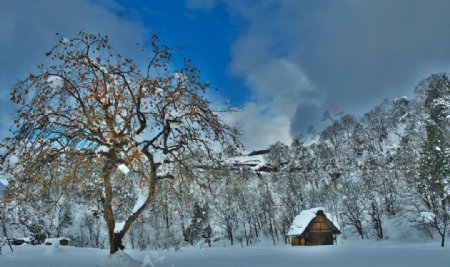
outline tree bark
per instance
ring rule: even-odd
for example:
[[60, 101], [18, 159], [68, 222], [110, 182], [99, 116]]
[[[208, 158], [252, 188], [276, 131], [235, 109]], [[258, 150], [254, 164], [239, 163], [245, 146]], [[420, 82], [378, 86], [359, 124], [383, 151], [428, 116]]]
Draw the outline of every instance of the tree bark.
[[113, 169], [113, 164], [107, 164], [103, 167], [103, 174], [102, 178], [105, 185], [102, 199], [104, 211], [103, 216], [108, 230], [108, 234], [110, 246], [110, 254], [114, 254], [117, 250], [114, 233], [115, 225], [115, 220], [112, 208], [112, 189], [111, 176], [110, 178], [112, 167]]

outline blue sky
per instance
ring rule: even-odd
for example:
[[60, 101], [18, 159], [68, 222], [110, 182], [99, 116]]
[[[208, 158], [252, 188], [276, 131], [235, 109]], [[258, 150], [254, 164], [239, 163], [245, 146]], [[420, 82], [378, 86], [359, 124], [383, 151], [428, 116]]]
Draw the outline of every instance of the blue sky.
[[326, 125], [320, 120], [325, 109], [335, 113], [342, 111], [360, 116], [384, 99], [413, 95], [414, 86], [429, 74], [437, 72], [448, 72], [450, 65], [450, 17], [447, 13], [450, 8], [450, 0], [339, 0], [146, 0], [40, 0], [0, 1], [0, 115], [0, 138], [6, 135], [14, 108], [9, 99], [9, 88], [18, 80], [23, 79], [36, 64], [45, 61], [44, 54], [57, 40], [56, 32], [69, 37], [81, 29], [109, 35], [115, 47], [124, 54], [134, 56], [136, 42], [143, 43], [153, 34], [159, 35], [164, 44], [185, 46], [182, 55], [192, 59], [194, 64], [200, 68], [204, 79], [209, 81], [219, 92], [212, 97], [217, 102], [226, 101], [241, 110], [224, 118], [227, 122], [241, 125], [245, 135], [244, 142], [249, 150], [263, 148], [279, 140], [288, 144], [294, 136], [305, 135], [310, 125], [319, 129]]
[[226, 6], [217, 4], [209, 9], [207, 3], [216, 3], [212, 1], [199, 1], [199, 3], [204, 2], [206, 6], [201, 5], [189, 7], [193, 5], [179, 0], [158, 1], [154, 0], [150, 1], [128, 1], [122, 0], [118, 3], [127, 9], [133, 10], [132, 14], [118, 13], [126, 19], [131, 19], [134, 14], [140, 19], [133, 22], [139, 27], [145, 27], [144, 35], [157, 34], [165, 44], [184, 46], [182, 54], [194, 60], [194, 64], [202, 70], [203, 78], [211, 82], [215, 87], [220, 88], [220, 93], [234, 105], [243, 105], [250, 97], [249, 92], [240, 79], [229, 72], [228, 65], [231, 60], [230, 48], [239, 34], [239, 19], [228, 13]]

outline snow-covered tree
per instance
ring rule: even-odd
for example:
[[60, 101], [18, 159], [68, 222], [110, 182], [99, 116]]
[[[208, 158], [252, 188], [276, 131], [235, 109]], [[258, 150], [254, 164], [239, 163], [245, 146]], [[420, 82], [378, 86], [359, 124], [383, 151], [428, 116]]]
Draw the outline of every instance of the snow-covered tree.
[[143, 70], [130, 59], [122, 56], [111, 47], [108, 37], [81, 32], [73, 39], [62, 38], [47, 54], [52, 65], [38, 65], [38, 71], [15, 85], [12, 91], [12, 99], [18, 106], [13, 135], [8, 141], [19, 161], [8, 170], [15, 174], [11, 185], [17, 193], [30, 198], [44, 198], [45, 189], [52, 189], [45, 185], [50, 183], [62, 193], [78, 191], [81, 196], [89, 196], [85, 201], [99, 201], [108, 232], [111, 253], [115, 253], [119, 248], [126, 233], [147, 207], [156, 201], [161, 180], [173, 178], [172, 168], [173, 164], [183, 164], [180, 154], [191, 150], [202, 151], [205, 157], [213, 156], [212, 149], [223, 143], [238, 143], [235, 129], [223, 123], [206, 98], [207, 84], [200, 81], [199, 70], [191, 66], [189, 60], [178, 61], [167, 46], [160, 45], [157, 37], [153, 37], [148, 65]]
[[426, 224], [436, 230], [439, 234], [441, 238], [441, 246], [444, 246], [448, 228], [450, 223], [450, 131], [448, 131], [448, 124], [447, 117], [450, 110], [450, 106], [446, 104], [445, 100], [450, 94], [450, 82], [446, 74], [435, 74], [426, 79], [426, 89], [424, 93], [425, 126], [426, 134], [425, 141], [422, 148], [419, 171], [415, 181], [416, 190], [422, 202], [422, 214], [426, 214], [424, 218]]

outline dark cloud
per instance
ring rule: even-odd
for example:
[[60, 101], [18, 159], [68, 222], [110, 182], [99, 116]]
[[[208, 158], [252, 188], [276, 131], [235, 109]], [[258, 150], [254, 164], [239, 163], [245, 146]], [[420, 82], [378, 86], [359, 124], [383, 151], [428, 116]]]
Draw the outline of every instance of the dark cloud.
[[309, 42], [310, 54], [306, 55], [308, 64], [305, 68], [308, 76], [328, 96], [327, 105], [334, 104], [350, 112], [361, 112], [380, 102], [384, 98], [411, 94], [415, 83], [429, 73], [446, 71], [450, 65], [450, 32], [447, 27], [450, 23], [450, 17], [445, 14], [450, 8], [450, 2], [437, 0], [427, 1], [416, 0], [392, 1], [388, 0], [374, 1], [362, 1], [348, 0], [346, 1], [331, 1], [328, 7], [321, 12], [323, 21], [321, 28], [311, 30], [319, 31], [317, 37]]
[[24, 0], [20, 1], [3, 1], [0, 10], [0, 119], [0, 138], [5, 136], [6, 132], [10, 126], [10, 116], [15, 109], [9, 99], [10, 88], [16, 81], [25, 77], [29, 71], [33, 70], [36, 64], [45, 62], [44, 53], [50, 49], [58, 40], [56, 33], [70, 37], [74, 36], [78, 31], [83, 30], [95, 33], [108, 34], [116, 49], [126, 54], [134, 49], [136, 42], [140, 42], [140, 31], [144, 30], [127, 18], [127, 10], [121, 10], [121, 6], [110, 0], [106, 6], [105, 1], [95, 1], [81, 0], [77, 1], [65, 0], [54, 1], [50, 0]]
[[330, 122], [328, 120], [322, 121], [323, 109], [320, 107], [313, 105], [299, 105], [294, 115], [294, 118], [301, 118], [301, 120], [292, 120], [290, 127], [290, 132], [293, 137], [309, 138], [313, 138], [319, 131], [323, 129], [325, 125]]
[[[271, 94], [273, 100], [273, 110], [291, 118], [291, 135], [305, 134], [312, 125], [318, 130], [326, 124], [320, 120], [327, 109], [332, 116], [342, 111], [359, 115], [369, 110], [383, 99], [412, 94], [414, 87], [417, 82], [431, 73], [449, 71], [450, 63], [450, 33], [448, 29], [450, 18], [447, 14], [450, 9], [450, 1], [442, 0], [380, 0], [376, 1], [364, 0], [317, 1], [261, 0], [251, 4], [241, 0], [234, 0], [231, 7], [243, 20], [248, 26], [247, 30], [237, 41], [232, 52], [233, 58], [232, 69], [241, 66], [237, 75], [244, 77], [247, 83], [251, 82], [256, 70], [278, 60], [286, 60], [298, 71], [291, 74], [303, 77], [310, 89], [294, 84], [295, 78], [286, 78], [287, 74], [283, 68], [270, 68], [271, 74], [258, 73], [258, 83], [252, 83], [252, 91], [256, 98], [261, 95], [267, 96]], [[282, 86], [284, 98], [279, 100], [279, 86], [274, 86], [269, 77], [286, 77], [277, 83]], [[293, 114], [291, 108], [280, 109], [279, 103], [287, 103], [281, 107], [296, 103], [297, 108]], [[257, 62], [256, 67], [252, 67], [250, 61]]]

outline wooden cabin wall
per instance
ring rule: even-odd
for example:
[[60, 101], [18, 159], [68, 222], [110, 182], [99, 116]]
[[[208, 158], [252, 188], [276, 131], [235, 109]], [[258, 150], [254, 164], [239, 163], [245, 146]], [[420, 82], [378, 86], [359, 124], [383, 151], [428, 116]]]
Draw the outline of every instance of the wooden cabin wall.
[[311, 223], [311, 227], [310, 231], [321, 231], [328, 230], [332, 231], [331, 227], [326, 218], [325, 215], [319, 213]]

